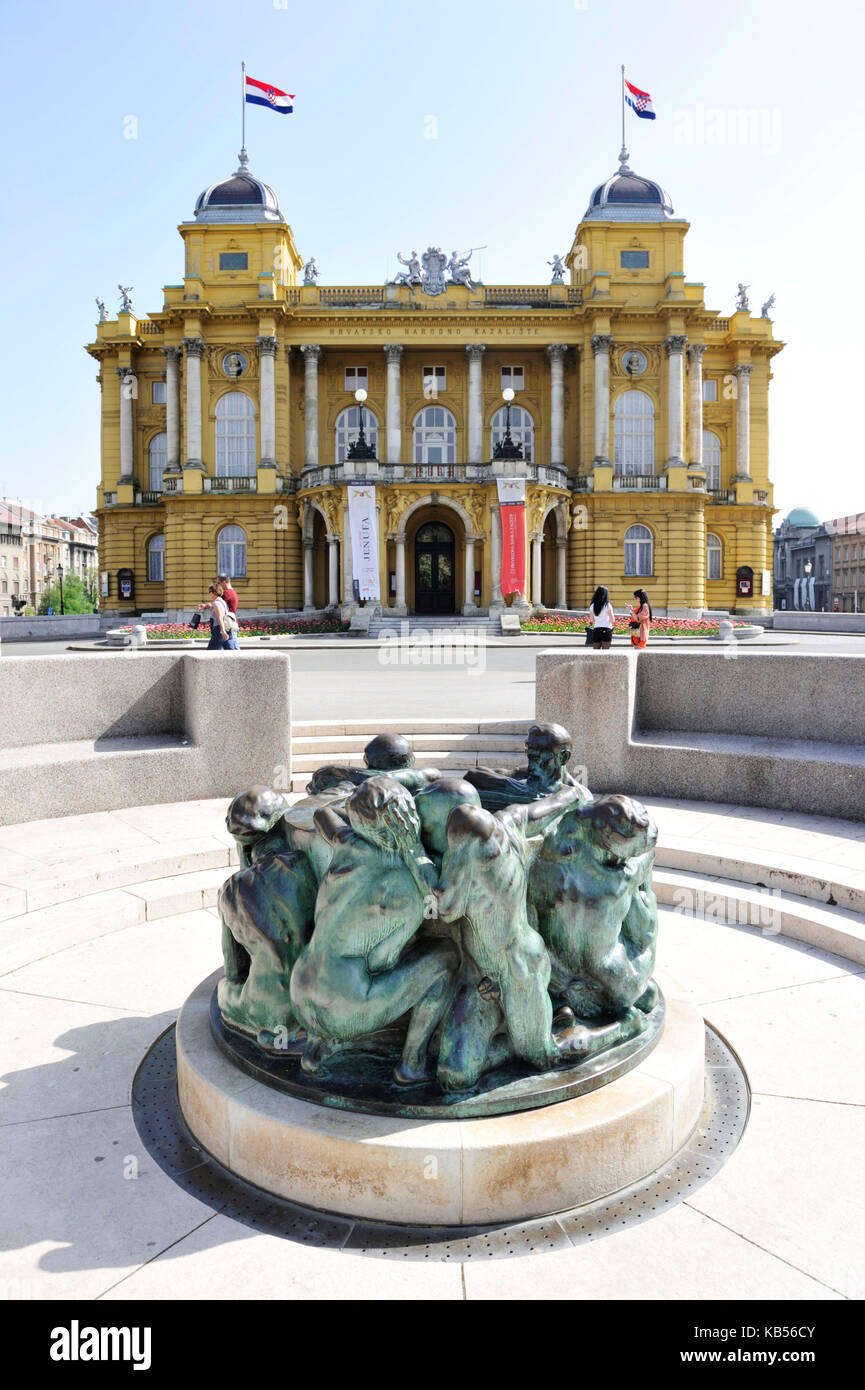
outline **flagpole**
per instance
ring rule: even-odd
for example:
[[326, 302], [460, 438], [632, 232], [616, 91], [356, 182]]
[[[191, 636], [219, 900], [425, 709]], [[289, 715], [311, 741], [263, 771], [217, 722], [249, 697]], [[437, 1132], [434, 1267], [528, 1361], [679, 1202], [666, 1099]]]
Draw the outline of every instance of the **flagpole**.
[[244, 153], [246, 152], [245, 141], [245, 100], [246, 96], [245, 85], [245, 61], [242, 61], [241, 67], [242, 71], [242, 149]]
[[625, 158], [624, 152], [626, 147], [625, 142], [625, 66], [621, 64], [621, 99], [622, 121], [622, 148], [623, 154], [622, 158]]

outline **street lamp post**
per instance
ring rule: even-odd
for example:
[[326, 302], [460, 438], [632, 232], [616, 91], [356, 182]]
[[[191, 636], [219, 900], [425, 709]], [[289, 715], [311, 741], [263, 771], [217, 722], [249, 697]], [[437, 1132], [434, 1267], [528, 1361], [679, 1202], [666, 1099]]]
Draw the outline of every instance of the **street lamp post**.
[[63, 573], [64, 573], [62, 564], [58, 564], [57, 570], [59, 581], [60, 605], [60, 610], [61, 616], [64, 615], [63, 582]]
[[355, 392], [355, 398], [358, 404], [360, 424], [358, 437], [349, 446], [346, 457], [349, 460], [366, 462], [376, 460], [376, 454], [375, 447], [367, 442], [365, 435], [363, 419], [364, 411], [364, 404], [367, 398], [367, 393], [365, 389], [359, 387]]
[[493, 454], [494, 460], [523, 460], [523, 451], [521, 446], [513, 441], [510, 430], [510, 411], [515, 392], [510, 386], [502, 390], [502, 396], [506, 404], [506, 428], [504, 437], [495, 447]]
[[810, 559], [804, 563], [805, 585], [805, 593], [804, 597], [803, 608], [807, 609], [810, 603], [810, 598], [809, 579], [813, 566]]

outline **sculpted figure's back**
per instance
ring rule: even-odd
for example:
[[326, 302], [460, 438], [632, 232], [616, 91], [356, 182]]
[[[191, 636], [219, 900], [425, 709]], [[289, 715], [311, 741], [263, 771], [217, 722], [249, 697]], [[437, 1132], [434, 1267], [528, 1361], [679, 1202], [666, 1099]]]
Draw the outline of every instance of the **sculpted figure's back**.
[[422, 923], [435, 874], [420, 842], [420, 822], [411, 794], [390, 777], [378, 776], [367, 779], [345, 803], [344, 812], [327, 806], [315, 812], [315, 823], [334, 848], [331, 864], [317, 891], [314, 933], [291, 975], [291, 1002], [310, 1035], [302, 1063], [306, 1071], [318, 1070], [346, 1041], [386, 1028], [408, 1013], [412, 1014], [395, 1080], [409, 1084], [426, 1076], [428, 1044], [455, 992], [459, 955], [451, 940], [414, 940]]

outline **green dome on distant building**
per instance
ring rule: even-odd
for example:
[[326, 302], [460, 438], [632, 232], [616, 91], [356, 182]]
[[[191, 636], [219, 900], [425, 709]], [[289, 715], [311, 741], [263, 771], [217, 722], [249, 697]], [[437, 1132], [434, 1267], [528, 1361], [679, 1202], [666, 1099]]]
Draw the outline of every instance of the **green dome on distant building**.
[[786, 520], [788, 524], [799, 527], [818, 527], [822, 524], [820, 519], [810, 508], [804, 507], [796, 507], [787, 515]]

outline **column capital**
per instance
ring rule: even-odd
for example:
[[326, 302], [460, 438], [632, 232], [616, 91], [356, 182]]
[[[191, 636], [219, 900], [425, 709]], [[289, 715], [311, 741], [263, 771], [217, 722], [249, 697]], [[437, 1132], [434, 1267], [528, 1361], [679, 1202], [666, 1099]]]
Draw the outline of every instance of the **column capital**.
[[387, 364], [400, 364], [404, 350], [404, 345], [400, 344], [384, 344], [383, 351], [386, 357]]
[[278, 338], [271, 335], [259, 335], [257, 338], [257, 344], [260, 356], [271, 355], [275, 355], [279, 345]]
[[693, 343], [688, 346], [687, 355], [690, 362], [700, 364], [702, 360], [703, 355], [707, 349], [707, 345], [702, 343]]
[[187, 357], [195, 357], [200, 359], [204, 354], [206, 346], [205, 341], [199, 337], [184, 337], [182, 343]]
[[609, 334], [593, 334], [590, 340], [590, 344], [593, 352], [596, 356], [599, 354], [608, 354], [611, 350], [614, 343], [613, 336]]
[[136, 379], [136, 374], [135, 369], [131, 366], [115, 367], [115, 372], [122, 381], [129, 379]]
[[564, 343], [551, 343], [546, 346], [546, 352], [552, 361], [562, 361], [568, 350], [569, 345]]
[[312, 362], [318, 363], [322, 350], [320, 345], [316, 344], [304, 344], [300, 346], [300, 351], [304, 356], [307, 366]]
[[466, 345], [465, 350], [470, 361], [475, 362], [481, 362], [486, 349], [486, 345], [482, 343], [471, 343]]
[[734, 369], [737, 378], [747, 380], [754, 369], [753, 364], [739, 364]]
[[181, 350], [180, 346], [168, 346], [161, 349], [168, 362], [176, 364], [179, 363], [181, 356]]
[[682, 354], [687, 342], [687, 336], [682, 334], [670, 334], [664, 340], [664, 347], [666, 355], [669, 357]]

